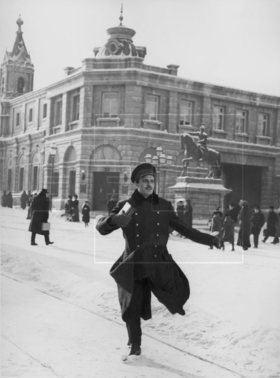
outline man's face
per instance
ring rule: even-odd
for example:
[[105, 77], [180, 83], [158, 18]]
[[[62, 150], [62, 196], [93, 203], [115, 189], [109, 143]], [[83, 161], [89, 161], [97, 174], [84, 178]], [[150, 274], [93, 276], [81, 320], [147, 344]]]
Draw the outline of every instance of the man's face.
[[155, 180], [153, 175], [147, 175], [140, 177], [140, 178], [138, 183], [136, 183], [138, 191], [146, 198], [152, 194], [155, 186]]

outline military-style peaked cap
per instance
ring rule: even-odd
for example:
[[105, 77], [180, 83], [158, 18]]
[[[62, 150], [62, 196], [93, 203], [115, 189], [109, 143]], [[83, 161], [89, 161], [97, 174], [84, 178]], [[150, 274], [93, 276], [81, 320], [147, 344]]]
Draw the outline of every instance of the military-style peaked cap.
[[131, 178], [132, 183], [138, 182], [141, 176], [152, 175], [155, 177], [156, 175], [156, 169], [152, 164], [148, 163], [143, 163], [139, 165], [132, 171]]

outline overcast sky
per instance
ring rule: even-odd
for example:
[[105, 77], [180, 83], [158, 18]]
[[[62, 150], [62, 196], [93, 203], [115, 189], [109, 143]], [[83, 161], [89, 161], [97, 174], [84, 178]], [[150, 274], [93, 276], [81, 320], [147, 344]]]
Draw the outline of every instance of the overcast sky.
[[171, 63], [180, 65], [178, 75], [184, 78], [242, 89], [280, 96], [280, 0], [0, 0], [0, 58], [2, 62], [5, 50], [11, 51], [14, 43], [17, 28], [16, 21], [20, 13], [24, 22], [22, 29], [25, 42], [35, 68], [35, 90], [46, 86], [64, 77], [63, 68], [67, 66], [79, 67], [84, 58], [93, 57], [93, 48], [103, 45], [107, 40], [107, 28], [118, 25], [121, 1], [124, 8], [124, 25], [133, 28], [136, 32], [134, 44], [147, 47], [146, 64], [164, 67]]

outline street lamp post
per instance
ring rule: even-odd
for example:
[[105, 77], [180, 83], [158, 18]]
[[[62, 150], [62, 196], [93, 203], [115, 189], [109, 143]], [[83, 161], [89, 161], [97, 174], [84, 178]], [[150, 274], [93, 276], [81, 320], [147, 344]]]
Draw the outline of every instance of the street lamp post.
[[51, 164], [51, 168], [50, 185], [50, 198], [52, 198], [53, 181], [54, 165], [56, 153], [57, 147], [54, 145], [53, 144], [50, 148]]
[[163, 152], [163, 148], [160, 146], [156, 148], [156, 153], [153, 157], [151, 154], [146, 154], [144, 158], [146, 163], [151, 163], [157, 167], [157, 191], [159, 195], [160, 193], [160, 172], [162, 165], [168, 164], [169, 166], [172, 162], [172, 156], [168, 156], [164, 153]]

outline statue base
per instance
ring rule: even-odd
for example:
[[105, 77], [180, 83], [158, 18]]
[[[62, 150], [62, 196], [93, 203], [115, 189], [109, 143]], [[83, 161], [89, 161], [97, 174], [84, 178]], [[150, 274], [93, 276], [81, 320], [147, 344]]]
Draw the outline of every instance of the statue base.
[[190, 199], [193, 209], [193, 218], [198, 219], [210, 219], [213, 211], [220, 207], [220, 210], [223, 211], [224, 200], [224, 196], [231, 191], [231, 190], [224, 187], [222, 179], [210, 178], [205, 177], [208, 172], [207, 168], [199, 167], [192, 167], [187, 169], [187, 175], [178, 177], [174, 186], [168, 188], [174, 193], [175, 199], [175, 210], [178, 201]]

